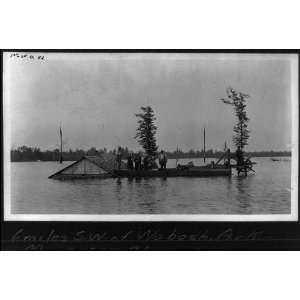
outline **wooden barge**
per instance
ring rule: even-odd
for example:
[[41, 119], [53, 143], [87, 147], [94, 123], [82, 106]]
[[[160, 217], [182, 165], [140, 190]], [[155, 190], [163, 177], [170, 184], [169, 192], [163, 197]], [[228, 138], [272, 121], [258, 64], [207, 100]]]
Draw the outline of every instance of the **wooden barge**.
[[196, 177], [219, 176], [231, 176], [231, 168], [220, 168], [200, 167], [194, 167], [196, 168], [185, 169], [183, 170], [175, 168], [170, 168], [159, 170], [116, 170], [113, 171], [114, 176], [119, 177], [137, 178], [158, 177]]
[[75, 174], [57, 173], [48, 177], [52, 179], [67, 180], [79, 179], [106, 178], [124, 178], [122, 177], [131, 178], [141, 178], [160, 177], [164, 178], [171, 177], [192, 177], [231, 176], [231, 168], [203, 168], [189, 169], [185, 170], [181, 170], [174, 168], [170, 168], [162, 170], [137, 170], [139, 171], [131, 170], [124, 170], [126, 169], [118, 170], [114, 170], [110, 172], [104, 173], [93, 174], [87, 173], [73, 173]]
[[116, 169], [114, 158], [110, 157], [83, 156], [82, 158], [48, 177], [52, 179], [65, 180], [79, 179], [102, 178], [116, 178], [120, 177], [135, 178], [162, 177], [194, 177], [217, 176], [231, 176], [231, 167], [226, 167], [221, 165], [205, 166], [195, 166], [183, 168], [170, 168], [164, 169], [142, 170], [128, 170], [126, 164], [122, 162], [120, 171]]

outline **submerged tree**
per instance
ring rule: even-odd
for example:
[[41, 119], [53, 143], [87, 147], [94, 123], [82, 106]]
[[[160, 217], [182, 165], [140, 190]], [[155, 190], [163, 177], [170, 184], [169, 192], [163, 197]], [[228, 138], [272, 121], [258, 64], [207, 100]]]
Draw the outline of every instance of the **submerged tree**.
[[242, 152], [246, 145], [248, 145], [249, 134], [250, 132], [247, 127], [248, 127], [247, 122], [248, 124], [249, 118], [247, 117], [246, 110], [246, 98], [249, 98], [249, 95], [243, 94], [245, 93], [238, 92], [231, 88], [227, 88], [227, 99], [221, 99], [225, 104], [229, 104], [234, 106], [235, 114], [237, 116], [238, 120], [235, 126], [234, 125], [234, 130], [235, 134], [233, 138], [233, 141], [237, 148], [239, 148]]
[[157, 129], [156, 125], [154, 124], [155, 118], [153, 109], [149, 106], [145, 107], [141, 107], [142, 112], [135, 116], [139, 118], [137, 132], [135, 137], [143, 148], [148, 156], [152, 157], [156, 156], [156, 153], [158, 148], [156, 144], [156, 140], [155, 136]]

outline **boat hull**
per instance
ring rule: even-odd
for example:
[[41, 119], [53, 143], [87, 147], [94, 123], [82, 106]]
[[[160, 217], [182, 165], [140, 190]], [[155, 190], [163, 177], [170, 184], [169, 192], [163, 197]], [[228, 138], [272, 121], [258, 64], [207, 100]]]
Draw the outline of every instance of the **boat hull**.
[[231, 168], [197, 168], [193, 169], [179, 170], [175, 168], [170, 168], [163, 170], [137, 170], [139, 171], [133, 170], [114, 170], [114, 175], [118, 177], [140, 178], [143, 177], [197, 177], [220, 176], [231, 176]]

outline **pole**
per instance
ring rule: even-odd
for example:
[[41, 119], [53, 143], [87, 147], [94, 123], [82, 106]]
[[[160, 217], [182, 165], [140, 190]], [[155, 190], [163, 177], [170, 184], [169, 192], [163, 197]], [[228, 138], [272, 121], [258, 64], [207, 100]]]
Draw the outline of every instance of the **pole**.
[[62, 154], [62, 130], [60, 126], [60, 163], [64, 162], [63, 161]]
[[[224, 152], [228, 151], [227, 150], [227, 144], [225, 139], [224, 148]], [[224, 159], [224, 165], [226, 161], [226, 160], [225, 156]]]
[[203, 154], [204, 162], [205, 164], [206, 160], [206, 152], [205, 154], [206, 151], [205, 146], [206, 148], [205, 142], [206, 144], [205, 137], [206, 139], [205, 132], [205, 126], [204, 129], [204, 156]]

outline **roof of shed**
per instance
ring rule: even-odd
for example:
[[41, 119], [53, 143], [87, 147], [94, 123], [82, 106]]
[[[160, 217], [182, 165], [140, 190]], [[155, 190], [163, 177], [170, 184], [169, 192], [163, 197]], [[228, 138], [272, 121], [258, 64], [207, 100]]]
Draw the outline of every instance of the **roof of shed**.
[[[100, 156], [84, 156], [84, 157], [101, 168], [108, 172], [110, 172], [115, 169], [117, 168], [116, 160], [116, 156], [112, 154], [108, 154], [106, 153], [107, 154], [103, 154]], [[123, 162], [121, 162], [121, 169], [127, 169], [127, 167], [125, 163]]]
[[[104, 170], [109, 173], [113, 171], [113, 170], [117, 168], [116, 157], [116, 155], [105, 153], [100, 155], [102, 156], [83, 156], [82, 158], [66, 167], [51, 175], [48, 177], [50, 178], [56, 175], [61, 173], [67, 169], [85, 159], [89, 160], [91, 162]], [[122, 162], [121, 163], [121, 169], [127, 169], [126, 163]]]

